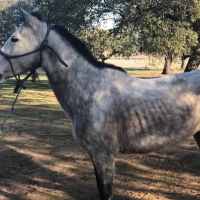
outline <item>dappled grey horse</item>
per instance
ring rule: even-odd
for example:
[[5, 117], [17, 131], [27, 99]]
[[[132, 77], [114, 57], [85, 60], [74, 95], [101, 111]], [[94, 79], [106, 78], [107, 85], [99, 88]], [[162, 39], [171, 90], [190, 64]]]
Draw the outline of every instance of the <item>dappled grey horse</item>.
[[192, 135], [200, 146], [200, 107], [200, 72], [199, 70], [188, 73], [179, 74], [155, 79], [140, 79], [129, 76], [122, 68], [100, 62], [95, 59], [86, 47], [84, 43], [68, 32], [64, 27], [56, 25], [50, 29], [45, 22], [41, 22], [38, 18], [33, 16], [21, 8], [19, 9], [23, 19], [23, 23], [11, 36], [5, 43], [0, 52], [0, 82], [3, 83], [8, 78], [33, 70], [40, 66], [45, 70], [53, 90], [62, 107], [71, 120], [73, 127], [73, 135], [75, 139], [81, 146], [87, 150], [94, 166], [98, 188], [101, 200], [107, 200], [112, 198], [112, 190], [115, 162], [115, 156], [118, 152], [127, 153], [147, 153], [176, 145]]

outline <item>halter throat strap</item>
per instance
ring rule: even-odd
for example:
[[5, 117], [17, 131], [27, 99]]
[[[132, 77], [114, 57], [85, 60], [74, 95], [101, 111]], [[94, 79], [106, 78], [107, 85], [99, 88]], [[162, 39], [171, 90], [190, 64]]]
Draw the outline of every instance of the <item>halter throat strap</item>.
[[[49, 46], [48, 42], [48, 38], [50, 33], [51, 28], [48, 26], [47, 25], [47, 29], [44, 40], [41, 43], [40, 47], [34, 50], [27, 53], [22, 54], [18, 55], [9, 55], [0, 50], [0, 54], [8, 61], [11, 67], [12, 72], [14, 77], [15, 77], [16, 81], [16, 86], [14, 90], [14, 93], [18, 93], [19, 88], [27, 89], [26, 88], [26, 86], [24, 84], [25, 81], [32, 75], [34, 71], [42, 65], [43, 59], [42, 55], [42, 51], [48, 48], [49, 49], [53, 52], [61, 64], [65, 66], [66, 67], [68, 67], [68, 65], [63, 61], [59, 55], [53, 48]], [[20, 76], [15, 73], [11, 59], [13, 59], [26, 56], [32, 54], [36, 52], [39, 52], [40, 54], [40, 60], [38, 66], [32, 69], [31, 70], [29, 74], [22, 80], [21, 81]]]

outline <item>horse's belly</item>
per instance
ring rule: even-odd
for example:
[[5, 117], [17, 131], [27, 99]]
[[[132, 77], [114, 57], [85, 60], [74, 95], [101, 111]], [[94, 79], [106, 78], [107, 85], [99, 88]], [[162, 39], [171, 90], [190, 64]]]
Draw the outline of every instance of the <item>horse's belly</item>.
[[166, 106], [160, 110], [158, 105], [154, 106], [155, 107], [150, 109], [140, 108], [134, 109], [129, 111], [129, 117], [124, 123], [121, 130], [120, 139], [120, 152], [129, 153], [144, 153], [158, 150], [163, 148], [167, 148], [176, 145], [195, 133], [199, 127], [200, 117], [198, 116], [199, 111], [192, 106], [183, 107], [183, 108], [171, 105], [171, 108]]
[[161, 135], [161, 133], [149, 134], [149, 135], [141, 133], [141, 135], [138, 134], [138, 135], [133, 134], [133, 135], [129, 137], [129, 141], [125, 144], [126, 143], [121, 143], [120, 146], [120, 152], [125, 153], [147, 153], [160, 150], [160, 149], [169, 148], [175, 146], [180, 143], [186, 139], [191, 135], [194, 134], [194, 130], [191, 130], [191, 132], [187, 132], [186, 130], [180, 130], [182, 131], [174, 132], [169, 132], [168, 135], [166, 134]]

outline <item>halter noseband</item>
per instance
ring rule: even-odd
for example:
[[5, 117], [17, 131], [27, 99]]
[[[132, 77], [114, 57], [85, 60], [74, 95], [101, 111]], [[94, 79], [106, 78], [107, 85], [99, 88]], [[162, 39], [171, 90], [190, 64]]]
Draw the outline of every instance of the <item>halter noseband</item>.
[[[47, 25], [47, 29], [44, 40], [41, 43], [40, 47], [35, 50], [31, 51], [30, 52], [18, 55], [9, 55], [0, 50], [0, 54], [7, 60], [8, 60], [9, 64], [10, 64], [13, 75], [15, 77], [16, 81], [16, 86], [14, 90], [14, 93], [18, 93], [19, 88], [21, 88], [26, 89], [26, 85], [25, 87], [24, 83], [33, 73], [37, 68], [41, 66], [43, 59], [42, 55], [42, 51], [47, 48], [51, 50], [56, 56], [60, 63], [64, 65], [66, 67], [68, 67], [69, 66], [65, 63], [54, 49], [48, 45], [48, 39], [51, 28], [48, 26]], [[29, 74], [22, 80], [21, 81], [19, 74], [17, 78], [17, 76], [15, 72], [12, 64], [11, 59], [17, 58], [29, 55], [33, 53], [40, 51], [40, 61], [38, 66], [32, 69], [31, 70]]]

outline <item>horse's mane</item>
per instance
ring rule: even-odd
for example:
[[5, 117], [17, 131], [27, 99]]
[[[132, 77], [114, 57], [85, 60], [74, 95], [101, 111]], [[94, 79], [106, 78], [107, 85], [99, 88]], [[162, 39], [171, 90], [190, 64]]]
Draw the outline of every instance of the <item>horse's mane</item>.
[[[104, 63], [99, 61], [95, 58], [87, 47], [84, 42], [83, 42], [68, 31], [65, 27], [59, 25], [55, 25], [51, 28], [53, 29], [70, 43], [77, 52], [85, 58], [85, 59], [96, 67], [100, 69], [107, 68], [109, 68], [121, 71], [125, 73], [127, 72], [122, 68], [111, 64]], [[31, 15], [35, 17], [39, 20], [42, 21], [42, 18], [40, 14], [36, 12], [32, 12]]]
[[121, 71], [126, 73], [126, 72], [123, 68], [110, 64], [104, 63], [99, 61], [95, 58], [87, 47], [86, 44], [72, 34], [65, 28], [63, 26], [57, 25], [55, 25], [51, 28], [54, 30], [71, 44], [74, 49], [81, 55], [90, 63], [94, 65], [96, 67], [100, 69], [107, 68], [109, 68]]

